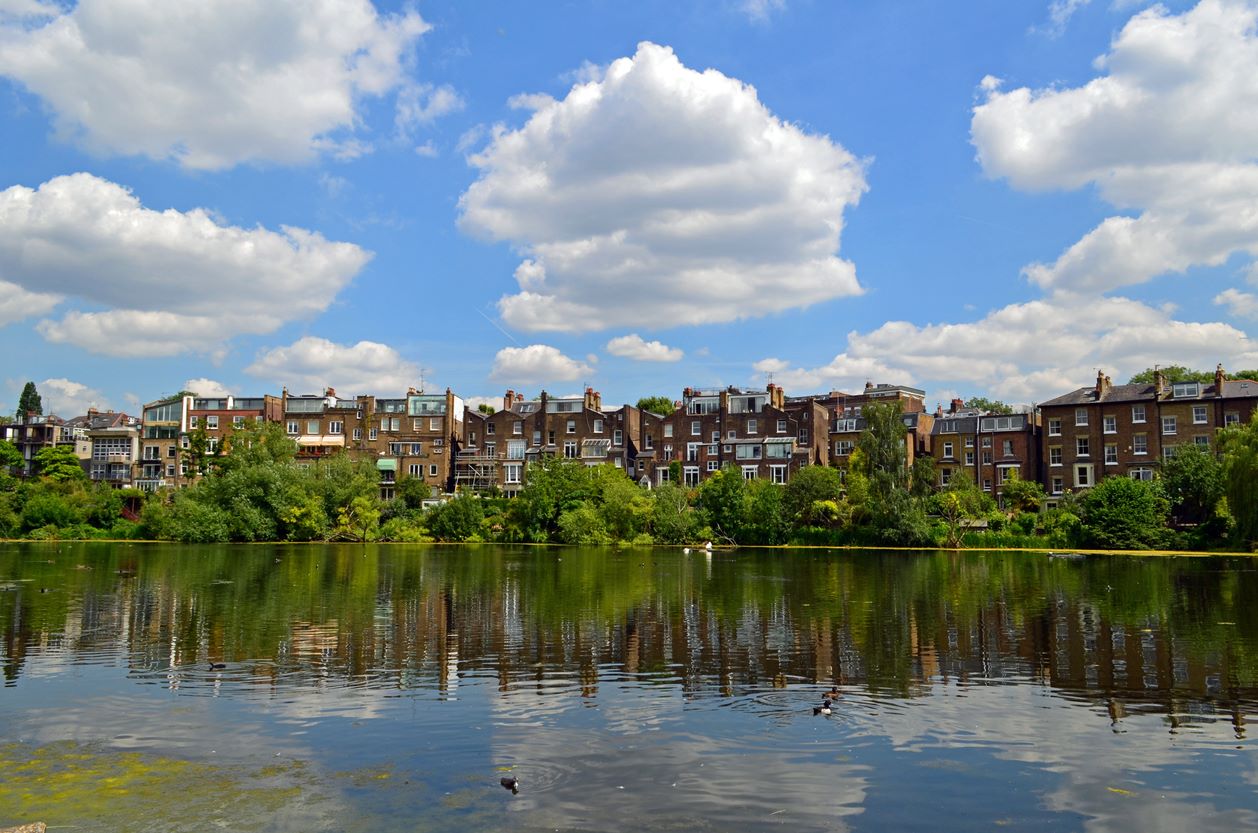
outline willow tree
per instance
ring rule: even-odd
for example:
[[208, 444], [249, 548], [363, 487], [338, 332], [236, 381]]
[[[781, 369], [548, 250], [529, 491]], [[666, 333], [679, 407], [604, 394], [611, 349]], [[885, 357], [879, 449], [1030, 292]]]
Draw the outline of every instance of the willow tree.
[[1223, 454], [1223, 469], [1224, 491], [1234, 523], [1234, 531], [1237, 541], [1251, 547], [1258, 539], [1258, 420], [1258, 408], [1247, 425], [1229, 428], [1220, 432], [1220, 444]]

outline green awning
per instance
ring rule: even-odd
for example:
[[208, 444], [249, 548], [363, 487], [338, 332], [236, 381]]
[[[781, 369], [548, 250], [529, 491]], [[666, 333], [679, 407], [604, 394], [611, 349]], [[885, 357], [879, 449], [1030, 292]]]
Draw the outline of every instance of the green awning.
[[381, 458], [376, 461], [377, 469], [381, 471], [397, 471], [397, 460], [393, 458]]

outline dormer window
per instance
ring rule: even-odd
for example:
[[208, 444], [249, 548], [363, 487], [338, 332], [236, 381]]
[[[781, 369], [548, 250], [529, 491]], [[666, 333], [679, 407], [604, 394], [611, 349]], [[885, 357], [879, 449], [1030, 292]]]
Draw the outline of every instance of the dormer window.
[[1196, 382], [1181, 382], [1172, 384], [1172, 394], [1173, 398], [1195, 398], [1199, 396], [1200, 390], [1200, 383]]

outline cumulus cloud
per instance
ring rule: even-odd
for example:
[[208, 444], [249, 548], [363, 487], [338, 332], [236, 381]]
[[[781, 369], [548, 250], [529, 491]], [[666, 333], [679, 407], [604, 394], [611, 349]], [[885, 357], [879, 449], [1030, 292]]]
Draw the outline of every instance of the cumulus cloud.
[[700, 72], [685, 67], [669, 48], [643, 42], [633, 57], [615, 61], [594, 79], [574, 85], [562, 101], [536, 96], [523, 101], [536, 110], [520, 130], [497, 129], [485, 148], [468, 159], [481, 174], [460, 199], [460, 227], [484, 240], [509, 241], [525, 255], [517, 276], [521, 292], [500, 299], [499, 312], [510, 325], [528, 331], [592, 331], [617, 326], [663, 326], [732, 321], [861, 293], [853, 265], [837, 256], [845, 208], [855, 205], [866, 188], [863, 165], [828, 137], [810, 134], [768, 112], [753, 88], [711, 69]]
[[740, 10], [753, 22], [767, 22], [772, 12], [783, 11], [786, 7], [786, 0], [743, 0], [739, 5]]
[[395, 123], [399, 135], [408, 138], [419, 128], [430, 124], [442, 116], [462, 110], [466, 106], [464, 101], [450, 85], [435, 86], [430, 84], [408, 83], [398, 93], [396, 106]]
[[1242, 292], [1236, 289], [1228, 289], [1214, 297], [1214, 303], [1227, 306], [1233, 316], [1258, 320], [1258, 295], [1251, 293]]
[[625, 336], [614, 338], [607, 343], [606, 348], [610, 354], [639, 361], [662, 362], [675, 362], [683, 359], [684, 353], [681, 349], [669, 347], [657, 340], [647, 342], [636, 334], [630, 334]]
[[107, 410], [110, 406], [109, 400], [103, 393], [82, 383], [76, 382], [66, 378], [49, 378], [35, 384], [42, 399], [44, 413], [57, 415], [67, 418], [84, 415], [89, 408]]
[[1182, 272], [1195, 265], [1217, 265], [1239, 252], [1258, 257], [1258, 215], [1251, 208], [1258, 199], [1258, 73], [1240, 69], [1258, 66], [1258, 4], [1244, 0], [1204, 0], [1183, 15], [1172, 15], [1159, 4], [1134, 16], [1116, 37], [1109, 52], [1095, 63], [1105, 73], [1078, 87], [1000, 91], [998, 85], [984, 83], [985, 100], [974, 109], [972, 139], [985, 172], [1026, 190], [1073, 189], [1093, 184], [1105, 200], [1125, 213], [1105, 220], [1049, 264], [1031, 264], [1025, 271], [1030, 280], [1044, 289], [1097, 292], [1142, 283], [1163, 274]]
[[567, 356], [553, 346], [535, 344], [521, 348], [504, 348], [497, 353], [490, 375], [490, 380], [522, 385], [581, 380], [594, 374], [593, 368]]
[[181, 389], [194, 392], [201, 397], [225, 397], [234, 393], [218, 381], [202, 377], [185, 380]]
[[245, 368], [246, 373], [274, 384], [286, 386], [293, 392], [316, 393], [329, 386], [336, 388], [342, 397], [366, 394], [400, 396], [419, 380], [420, 370], [414, 363], [404, 359], [394, 348], [384, 344], [364, 340], [352, 345], [338, 344], [326, 339], [307, 336], [290, 345], [278, 347], [260, 353], [252, 364]]
[[1058, 37], [1063, 34], [1070, 20], [1078, 10], [1090, 4], [1091, 0], [1053, 0], [1049, 7], [1049, 22], [1039, 30], [1051, 37]]
[[319, 233], [286, 226], [279, 231], [223, 225], [203, 209], [158, 211], [146, 208], [123, 186], [83, 173], [53, 178], [35, 189], [17, 185], [0, 192], [0, 280], [19, 287], [18, 295], [0, 300], [0, 322], [10, 307], [29, 314], [48, 311], [62, 295], [105, 309], [101, 311], [71, 311], [58, 321], [43, 320], [37, 328], [50, 341], [74, 344], [94, 352], [125, 356], [194, 351], [220, 355], [225, 341], [238, 334], [272, 332], [285, 322], [321, 313], [372, 256], [354, 244], [327, 241]]
[[0, 279], [0, 326], [2, 326], [34, 316], [47, 313], [63, 300], [62, 296], [49, 293], [31, 292], [15, 284]]
[[305, 163], [322, 153], [357, 155], [367, 147], [351, 133], [363, 122], [362, 99], [386, 94], [406, 84], [408, 59], [416, 41], [430, 27], [415, 11], [381, 16], [369, 0], [310, 0], [300, 3], [182, 3], [165, 0], [130, 0], [123, 9], [109, 0], [83, 0], [34, 24], [0, 20], [0, 73], [14, 79], [41, 98], [52, 113], [58, 134], [98, 152], [171, 159], [188, 168], [221, 169], [243, 162]]
[[1099, 367], [1118, 380], [1159, 362], [1208, 367], [1219, 361], [1232, 366], [1251, 366], [1258, 358], [1258, 343], [1228, 324], [1213, 322], [1198, 323], [1176, 320], [1169, 308], [1157, 308], [1129, 299], [1058, 295], [1052, 298], [1005, 306], [972, 323], [919, 325], [893, 320], [868, 333], [851, 332], [845, 349], [826, 366], [798, 369], [776, 358], [755, 363], [756, 371], [770, 374], [791, 393], [822, 389], [859, 390], [866, 381], [914, 384], [926, 380], [965, 391], [991, 393], [1009, 401], [1037, 402], [1090, 383]]

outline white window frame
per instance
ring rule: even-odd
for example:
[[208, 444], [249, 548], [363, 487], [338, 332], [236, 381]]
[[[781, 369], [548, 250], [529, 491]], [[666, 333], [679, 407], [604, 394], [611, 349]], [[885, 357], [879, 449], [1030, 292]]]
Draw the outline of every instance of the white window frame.
[[1177, 415], [1166, 415], [1161, 418], [1162, 426], [1162, 435], [1169, 436], [1177, 435]]
[[1133, 405], [1131, 411], [1132, 415], [1131, 419], [1133, 424], [1142, 424], [1147, 422], [1147, 414], [1145, 405], [1141, 404], [1139, 405]]
[[1117, 434], [1117, 418], [1113, 415], [1103, 416], [1103, 434]]
[[1075, 427], [1085, 427], [1089, 425], [1089, 416], [1087, 408], [1075, 408]]

